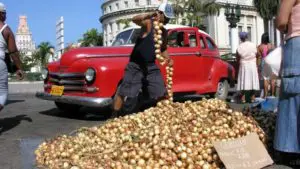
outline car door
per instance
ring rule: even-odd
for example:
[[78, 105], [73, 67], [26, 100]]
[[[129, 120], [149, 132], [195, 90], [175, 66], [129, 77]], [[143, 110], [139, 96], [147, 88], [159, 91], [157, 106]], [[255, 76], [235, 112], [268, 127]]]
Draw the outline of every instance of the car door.
[[198, 70], [201, 65], [201, 59], [199, 56], [199, 43], [196, 37], [191, 41], [190, 36], [197, 37], [199, 31], [195, 28], [182, 28], [169, 31], [168, 43], [169, 55], [173, 59], [174, 63], [173, 68], [174, 68], [173, 81], [173, 92], [192, 92], [196, 91], [201, 79], [201, 75]]
[[202, 93], [204, 93], [209, 90], [212, 84], [211, 82], [212, 80], [212, 76], [211, 72], [212, 72], [213, 65], [215, 61], [219, 56], [218, 50], [215, 44], [212, 39], [208, 36], [204, 34], [200, 33], [199, 35], [200, 47], [200, 51], [202, 60], [201, 71], [202, 71], [201, 87]]

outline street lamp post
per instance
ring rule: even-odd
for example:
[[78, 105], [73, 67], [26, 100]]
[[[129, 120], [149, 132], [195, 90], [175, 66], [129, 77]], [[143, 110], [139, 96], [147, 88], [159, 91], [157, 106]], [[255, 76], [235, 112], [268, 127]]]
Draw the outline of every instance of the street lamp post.
[[238, 31], [237, 24], [240, 20], [241, 13], [241, 9], [239, 5], [232, 5], [228, 3], [227, 5], [226, 3], [225, 12], [226, 20], [230, 23], [231, 35], [231, 53], [236, 53], [236, 51], [238, 44], [239, 40], [238, 35]]

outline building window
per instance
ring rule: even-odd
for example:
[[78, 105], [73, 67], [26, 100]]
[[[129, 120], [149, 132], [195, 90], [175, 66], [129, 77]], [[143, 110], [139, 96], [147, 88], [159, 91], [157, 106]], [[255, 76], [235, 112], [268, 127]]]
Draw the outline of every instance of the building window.
[[135, 6], [139, 6], [139, 0], [135, 0]]
[[251, 41], [252, 39], [252, 27], [250, 26], [247, 27], [248, 36], [248, 40]]
[[242, 26], [238, 26], [238, 32], [242, 32], [243, 31]]
[[120, 23], [117, 23], [117, 31], [120, 31], [121, 28]]
[[109, 10], [111, 13], [112, 9], [112, 6], [109, 6]]
[[128, 8], [128, 1], [125, 1], [124, 4], [125, 4], [125, 8]]
[[105, 24], [104, 26], [104, 30], [107, 34], [107, 24]]
[[151, 0], [147, 0], [147, 5], [150, 6], [151, 4]]
[[112, 23], [109, 23], [110, 27], [110, 33], [114, 32], [113, 31]]
[[119, 10], [119, 3], [116, 3], [116, 9]]

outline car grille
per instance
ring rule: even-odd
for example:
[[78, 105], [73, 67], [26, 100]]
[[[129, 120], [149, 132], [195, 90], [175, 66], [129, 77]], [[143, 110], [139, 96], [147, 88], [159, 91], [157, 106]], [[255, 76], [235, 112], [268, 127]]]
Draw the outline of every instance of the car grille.
[[85, 90], [85, 86], [86, 82], [85, 81], [85, 77], [84, 73], [49, 73], [49, 82], [53, 85], [65, 86], [64, 87], [64, 91], [83, 91]]

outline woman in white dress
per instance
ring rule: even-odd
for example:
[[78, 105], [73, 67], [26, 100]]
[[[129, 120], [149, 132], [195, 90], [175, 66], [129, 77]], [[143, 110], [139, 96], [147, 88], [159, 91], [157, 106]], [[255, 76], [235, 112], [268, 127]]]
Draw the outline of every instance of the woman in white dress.
[[260, 89], [259, 88], [259, 78], [257, 68], [257, 62], [256, 58], [257, 54], [257, 49], [255, 44], [247, 40], [248, 36], [249, 35], [245, 32], [240, 32], [239, 36], [240, 36], [241, 43], [238, 48], [236, 53], [238, 64], [239, 62], [239, 71], [238, 76], [237, 91], [241, 91], [242, 95], [241, 100], [244, 104], [246, 101], [245, 93], [246, 95], [247, 91], [251, 96], [251, 102], [253, 102], [255, 98], [255, 91]]
[[5, 4], [0, 3], [0, 111], [2, 110], [6, 102], [8, 93], [8, 73], [7, 66], [5, 62], [5, 52], [7, 51], [9, 52], [9, 56], [13, 61], [15, 64], [17, 68], [16, 74], [19, 79], [23, 79], [24, 75], [24, 74], [21, 68], [21, 63], [18, 50], [17, 49], [13, 32], [12, 31], [6, 23], [5, 25], [6, 15], [6, 9], [4, 5]]

